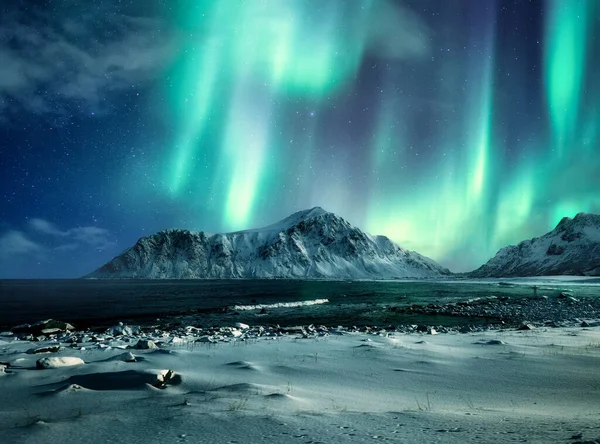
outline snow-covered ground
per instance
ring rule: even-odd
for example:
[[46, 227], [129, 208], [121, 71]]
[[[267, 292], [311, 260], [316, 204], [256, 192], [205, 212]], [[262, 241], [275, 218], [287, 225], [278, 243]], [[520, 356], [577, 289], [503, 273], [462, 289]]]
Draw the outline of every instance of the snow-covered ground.
[[[102, 344], [91, 342], [71, 348], [66, 343], [58, 353], [28, 354], [29, 349], [56, 344], [13, 340], [11, 336], [0, 337], [0, 361], [11, 365], [0, 373], [0, 423], [2, 442], [25, 443], [55, 442], [66, 443], [271, 443], [400, 442], [570, 442], [600, 439], [600, 325], [589, 327], [492, 331], [464, 334], [395, 334], [391, 336], [356, 333], [305, 339], [289, 336], [213, 344], [174, 340], [165, 348], [126, 349], [136, 341], [111, 340]], [[36, 360], [51, 356], [80, 358], [86, 363], [51, 369], [36, 369]], [[129, 362], [133, 352], [137, 362]]]

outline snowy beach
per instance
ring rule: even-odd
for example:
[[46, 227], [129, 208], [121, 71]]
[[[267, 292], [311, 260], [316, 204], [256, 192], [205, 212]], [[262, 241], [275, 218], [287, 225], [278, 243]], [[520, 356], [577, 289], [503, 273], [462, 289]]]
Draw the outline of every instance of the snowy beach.
[[[261, 330], [243, 325], [220, 329], [220, 334], [207, 339], [191, 326], [177, 334], [163, 331], [145, 332], [117, 327], [104, 333], [55, 331], [52, 339], [40, 342], [16, 339], [14, 334], [4, 333], [0, 340], [0, 361], [7, 365], [0, 374], [0, 426], [5, 442], [31, 443], [58, 441], [65, 443], [99, 442], [157, 443], [186, 442], [226, 443], [423, 442], [571, 442], [600, 440], [600, 322], [589, 320], [586, 327], [489, 330], [463, 334], [453, 332], [441, 334], [387, 332], [383, 329], [356, 332], [345, 329], [287, 329], [284, 333], [254, 334]], [[75, 365], [40, 370], [39, 360]]]

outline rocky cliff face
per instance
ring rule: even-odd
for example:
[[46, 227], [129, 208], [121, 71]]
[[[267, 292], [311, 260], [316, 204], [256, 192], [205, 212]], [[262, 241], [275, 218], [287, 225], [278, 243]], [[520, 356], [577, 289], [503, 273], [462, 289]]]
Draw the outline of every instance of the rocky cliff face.
[[579, 275], [600, 276], [600, 215], [584, 213], [579, 213], [573, 218], [563, 218], [554, 230], [540, 237], [524, 241], [515, 246], [509, 246], [502, 249], [493, 258], [480, 268], [470, 273], [469, 277], [506, 277], [556, 275]]
[[385, 279], [415, 277], [435, 277], [449, 275], [449, 271], [432, 260], [417, 253], [405, 250], [383, 236], [372, 236], [351, 225], [339, 216], [318, 207], [296, 213], [277, 223], [260, 229], [213, 235], [185, 230], [166, 230], [141, 239], [132, 247], [86, 277], [93, 278], [168, 278], [172, 279], [213, 278], [266, 278]]

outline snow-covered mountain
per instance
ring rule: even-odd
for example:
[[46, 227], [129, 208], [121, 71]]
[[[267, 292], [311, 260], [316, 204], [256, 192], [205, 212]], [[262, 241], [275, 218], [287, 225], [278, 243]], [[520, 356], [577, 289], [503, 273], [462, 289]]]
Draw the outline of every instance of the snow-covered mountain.
[[573, 218], [566, 217], [561, 220], [554, 230], [540, 237], [520, 242], [518, 245], [505, 247], [483, 266], [469, 274], [470, 277], [503, 277], [557, 275], [581, 275], [600, 276], [600, 214], [579, 213]]
[[371, 236], [352, 226], [342, 218], [319, 207], [295, 213], [279, 222], [263, 228], [215, 235], [185, 230], [166, 230], [141, 239], [132, 247], [86, 277], [96, 278], [291, 278], [358, 279], [362, 278], [381, 279], [412, 277], [433, 277], [449, 275], [449, 271], [430, 259], [415, 252], [404, 250], [384, 236]]

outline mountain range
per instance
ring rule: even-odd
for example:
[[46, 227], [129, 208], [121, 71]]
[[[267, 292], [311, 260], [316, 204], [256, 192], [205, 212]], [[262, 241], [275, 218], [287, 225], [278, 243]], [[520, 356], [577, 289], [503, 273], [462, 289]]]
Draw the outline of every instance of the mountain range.
[[[342, 218], [319, 207], [295, 213], [274, 224], [261, 228], [221, 234], [213, 234], [177, 229], [165, 230], [138, 240], [136, 244], [86, 277], [93, 278], [205, 279], [259, 278], [379, 279], [451, 277], [452, 273], [433, 260], [413, 251], [405, 250], [384, 236], [375, 236], [365, 233]], [[473, 271], [462, 275], [470, 278], [563, 275], [600, 275], [600, 215], [580, 213], [573, 218], [563, 218], [554, 230], [544, 235], [502, 249], [484, 265]]]

